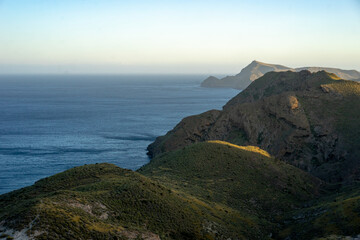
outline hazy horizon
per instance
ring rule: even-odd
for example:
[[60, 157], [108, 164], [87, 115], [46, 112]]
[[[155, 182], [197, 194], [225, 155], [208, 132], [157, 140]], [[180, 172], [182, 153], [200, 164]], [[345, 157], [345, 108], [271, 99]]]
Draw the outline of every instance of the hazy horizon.
[[1, 0], [0, 5], [0, 74], [213, 74], [236, 74], [253, 60], [293, 67], [304, 67], [311, 66], [340, 68], [350, 70], [360, 70], [360, 1], [356, 0], [337, 1], [333, 0], [299, 1], [238, 1], [228, 0], [219, 2], [215, 1], [147, 1], [143, 0], [135, 1], [64, 0], [60, 1], [29, 0]]
[[[86, 65], [82, 66], [74, 66], [70, 65], [66, 66], [0, 66], [0, 76], [13, 75], [74, 75], [111, 75], [128, 76], [137, 75], [139, 76], [144, 75], [170, 75], [168, 76], [175, 75], [202, 76], [206, 77], [210, 75], [220, 78], [224, 77], [238, 74], [242, 69], [252, 62], [247, 63], [237, 67], [235, 66], [224, 66], [224, 68], [229, 68], [229, 71], [225, 72], [205, 71], [200, 72], [193, 71], [189, 71], [190, 67], [185, 71], [181, 72], [171, 71], [167, 72], [161, 71], [161, 68], [157, 67], [144, 67], [138, 70], [139, 66], [129, 67], [124, 68], [111, 66], [90, 66]], [[336, 68], [344, 70], [355, 70], [360, 72], [360, 69], [343, 68], [336, 66], [331, 67], [329, 66], [290, 66], [285, 64], [279, 63], [269, 63], [272, 64], [278, 64], [295, 69], [305, 67]], [[178, 67], [173, 67], [172, 69], [176, 70]], [[132, 71], [130, 69], [138, 69]]]

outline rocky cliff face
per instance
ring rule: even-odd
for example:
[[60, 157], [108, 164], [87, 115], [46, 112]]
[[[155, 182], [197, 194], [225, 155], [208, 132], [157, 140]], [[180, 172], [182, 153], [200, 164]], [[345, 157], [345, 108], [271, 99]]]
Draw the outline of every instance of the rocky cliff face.
[[360, 86], [358, 82], [342, 80], [335, 75], [323, 71], [311, 74], [309, 71], [289, 72], [271, 72], [260, 78], [226, 104], [222, 111], [210, 111], [199, 115], [186, 118], [164, 136], [157, 138], [155, 142], [148, 147], [149, 153], [154, 156], [158, 154], [180, 148], [195, 142], [209, 140], [223, 140], [240, 145], [255, 145], [266, 150], [278, 158], [307, 171], [318, 177], [330, 182], [354, 181], [360, 178], [360, 141]]
[[291, 71], [298, 72], [303, 70], [307, 70], [313, 73], [320, 71], [325, 71], [336, 74], [338, 76], [343, 79], [350, 80], [359, 81], [360, 77], [360, 72], [353, 70], [344, 70], [335, 68], [317, 67], [312, 67], [290, 68], [285, 66], [265, 63], [257, 61], [254, 61], [251, 63], [243, 69], [242, 69], [240, 73], [234, 76], [228, 76], [224, 78], [220, 79], [212, 76], [204, 80], [201, 84], [202, 87], [219, 88], [227, 88], [244, 89], [257, 79], [261, 77], [265, 74], [271, 71], [281, 72], [282, 71]]

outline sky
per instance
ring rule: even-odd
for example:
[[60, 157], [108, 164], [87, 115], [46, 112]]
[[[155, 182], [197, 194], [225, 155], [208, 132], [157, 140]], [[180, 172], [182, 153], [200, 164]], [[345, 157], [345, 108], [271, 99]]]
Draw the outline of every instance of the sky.
[[313, 66], [334, 67], [360, 70], [360, 0], [274, 0], [270, 1], [262, 0], [243, 1], [225, 0], [67, 0], [0, 0], [0, 73], [109, 73], [144, 74], [148, 73], [161, 74], [235, 74], [253, 60], [284, 65], [291, 67]]

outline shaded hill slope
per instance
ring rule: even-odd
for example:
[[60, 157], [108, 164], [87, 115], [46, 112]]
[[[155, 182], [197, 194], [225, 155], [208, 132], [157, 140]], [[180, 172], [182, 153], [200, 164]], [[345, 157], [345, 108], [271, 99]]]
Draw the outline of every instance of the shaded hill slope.
[[360, 184], [355, 184], [355, 185], [342, 188], [335, 193], [327, 194], [320, 198], [307, 203], [307, 207], [288, 213], [287, 219], [285, 217], [281, 231], [273, 236], [277, 239], [284, 239], [288, 238], [293, 239], [327, 239], [331, 240], [340, 239], [356, 239], [360, 237]]
[[[223, 203], [239, 210], [243, 216], [251, 215], [256, 216], [258, 225], [264, 224], [263, 232], [271, 233], [272, 239], [353, 239], [349, 236], [356, 236], [360, 234], [360, 185], [356, 184], [335, 190], [331, 190], [333, 186], [323, 184], [317, 178], [311, 177], [300, 170], [270, 156], [267, 152], [252, 146], [242, 147], [219, 141], [209, 141], [211, 142], [196, 143], [179, 150], [159, 155], [138, 171], [143, 174], [159, 181], [174, 189], [194, 195], [206, 202], [211, 201]], [[321, 195], [317, 195], [320, 189]]]
[[270, 72], [252, 83], [248, 88], [229, 101], [224, 107], [222, 111], [213, 110], [202, 114], [185, 118], [172, 130], [162, 137], [158, 137], [155, 142], [148, 147], [150, 156], [155, 156], [161, 153], [178, 149], [193, 143], [210, 140], [222, 140], [241, 145], [253, 145], [258, 146], [278, 158], [307, 171], [318, 177], [330, 182], [351, 182], [360, 178], [360, 123], [360, 83], [340, 79], [335, 75], [323, 71], [311, 74], [309, 71], [289, 72]]
[[209, 141], [211, 142], [196, 143], [179, 150], [160, 155], [137, 171], [171, 187], [196, 196], [206, 201], [222, 203], [238, 210], [270, 220], [280, 216], [289, 209], [302, 205], [303, 201], [313, 198], [318, 192], [321, 181], [297, 168], [271, 157], [267, 152], [252, 146], [243, 147], [220, 141]]
[[254, 61], [251, 63], [243, 69], [242, 69], [240, 73], [234, 76], [228, 76], [221, 79], [211, 76], [203, 81], [201, 84], [202, 87], [207, 87], [216, 88], [220, 87], [227, 88], [244, 89], [254, 81], [262, 76], [267, 73], [273, 71], [279, 72], [284, 71], [293, 71], [298, 72], [303, 70], [307, 70], [311, 72], [326, 71], [330, 73], [334, 73], [341, 78], [346, 80], [350, 80], [359, 81], [360, 77], [360, 72], [353, 70], [344, 70], [336, 68], [318, 67], [312, 67], [290, 68], [285, 66], [273, 64], [265, 63], [257, 61]]

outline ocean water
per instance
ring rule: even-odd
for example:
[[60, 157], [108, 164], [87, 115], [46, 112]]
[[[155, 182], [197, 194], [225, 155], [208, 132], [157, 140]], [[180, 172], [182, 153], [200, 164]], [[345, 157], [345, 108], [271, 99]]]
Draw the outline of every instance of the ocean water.
[[0, 194], [8, 192], [31, 184], [40, 179], [79, 165], [104, 162], [113, 163], [121, 167], [135, 170], [150, 161], [146, 154], [146, 148], [158, 135], [163, 135], [170, 130], [184, 117], [213, 109], [220, 109], [231, 98], [239, 92], [232, 89], [209, 89], [199, 87], [200, 82], [207, 76], [171, 75], [129, 75], [109, 76], [61, 75], [55, 76], [37, 75], [19, 76], [0, 76]]

